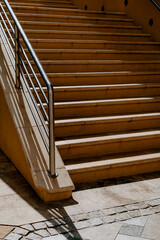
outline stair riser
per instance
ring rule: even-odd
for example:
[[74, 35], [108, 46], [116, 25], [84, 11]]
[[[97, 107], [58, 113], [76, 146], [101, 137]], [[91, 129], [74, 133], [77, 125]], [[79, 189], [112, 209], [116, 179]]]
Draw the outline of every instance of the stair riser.
[[50, 42], [37, 39], [35, 42], [33, 39], [30, 39], [30, 41], [34, 49], [41, 49], [39, 48], [46, 49], [51, 49], [49, 48], [58, 49], [99, 49], [124, 50], [130, 50], [134, 51], [137, 50], [148, 50], [152, 51], [156, 50], [160, 50], [160, 46], [157, 44], [158, 45], [134, 44], [127, 44], [127, 41], [126, 44], [114, 43], [93, 43], [88, 41], [84, 43], [75, 43], [77, 42], [73, 40], [66, 42], [61, 42], [57, 40], [50, 41]]
[[69, 39], [86, 40], [108, 40], [113, 41], [111, 40], [118, 41], [150, 41], [150, 37], [145, 36], [133, 35], [129, 35], [125, 36], [121, 35], [106, 35], [100, 34], [102, 35], [92, 34], [83, 34], [79, 33], [75, 34], [72, 32], [67, 32], [69, 33], [63, 32], [56, 32], [52, 33], [47, 31], [45, 32], [39, 32], [27, 30], [26, 31], [28, 38], [43, 39], [45, 39], [47, 35], [47, 39]]
[[126, 28], [121, 27], [123, 28], [118, 27], [118, 26], [113, 28], [113, 27], [105, 27], [83, 26], [76, 26], [58, 25], [58, 24], [54, 26], [54, 25], [47, 24], [43, 25], [36, 23], [38, 24], [33, 23], [21, 22], [22, 27], [26, 30], [27, 29], [46, 30], [57, 30], [74, 31], [85, 31], [102, 32], [123, 33], [142, 33], [142, 30], [137, 28], [131, 28], [131, 26]]
[[160, 162], [157, 158], [157, 161], [155, 162], [150, 161], [150, 163], [145, 163], [147, 164], [142, 163], [136, 164], [133, 163], [128, 165], [129, 166], [119, 166], [115, 168], [109, 168], [105, 169], [105, 168], [92, 171], [86, 171], [88, 170], [81, 172], [79, 170], [79, 173], [68, 171], [74, 183], [80, 183], [94, 181], [112, 178], [114, 178], [126, 176], [131, 176], [146, 173], [159, 171], [160, 167]]
[[[72, 86], [91, 85], [101, 85], [110, 84], [114, 84], [137, 83], [150, 83], [154, 82], [155, 83], [159, 83], [160, 81], [160, 75], [157, 74], [157, 75], [153, 73], [154, 74], [131, 75], [131, 76], [126, 74], [119, 76], [115, 74], [116, 75], [105, 75], [85, 77], [81, 76], [70, 77], [66, 76], [62, 77], [51, 77], [49, 74], [49, 79], [54, 86]], [[44, 88], [45, 86], [41, 77], [38, 77], [38, 78], [41, 83]], [[33, 78], [33, 80], [35, 85], [37, 86], [37, 85]]]
[[81, 105], [83, 106], [76, 107], [72, 107], [68, 105], [64, 105], [64, 107], [58, 108], [55, 105], [55, 118], [57, 119], [72, 118], [77, 117], [102, 116], [123, 114], [142, 113], [149, 112], [147, 111], [154, 112], [159, 111], [159, 109], [160, 103], [158, 102], [143, 103], [139, 101], [139, 103], [130, 103], [120, 104], [117, 102], [116, 104], [91, 106], [87, 106], [84, 104]]
[[[160, 63], [148, 64], [143, 63], [131, 64], [126, 64], [128, 63], [122, 64], [95, 64], [86, 64], [88, 63], [82, 64], [72, 64], [74, 63], [68, 64], [50, 64], [42, 63], [43, 66], [45, 71], [48, 73], [52, 72], [57, 73], [78, 72], [104, 72], [123, 71], [158, 71], [160, 68]], [[38, 69], [34, 68], [36, 72], [38, 71], [36, 70]]]
[[158, 118], [150, 118], [146, 119], [142, 118], [135, 118], [117, 121], [113, 120], [114, 121], [105, 121], [89, 122], [85, 122], [68, 126], [64, 124], [59, 125], [55, 125], [55, 135], [57, 139], [69, 138], [74, 136], [76, 137], [85, 136], [90, 137], [87, 135], [100, 134], [117, 133], [119, 132], [126, 131], [126, 132], [138, 130], [147, 129], [152, 129], [157, 128], [159, 127], [160, 117], [156, 117]]
[[44, 3], [37, 3], [39, 2], [31, 3], [25, 3], [27, 2], [23, 3], [22, 2], [20, 3], [13, 2], [9, 4], [12, 6], [10, 7], [17, 6], [23, 6], [21, 7], [26, 6], [27, 6], [31, 7], [29, 6], [36, 7], [41, 7], [43, 8], [44, 6], [50, 8], [64, 8], [75, 9], [77, 8], [70, 3], [66, 4], [62, 3], [45, 3], [45, 6]]
[[74, 23], [84, 23], [95, 24], [114, 25], [112, 26], [118, 25], [129, 26], [133, 26], [134, 24], [134, 22], [130, 21], [122, 21], [121, 19], [118, 21], [114, 20], [114, 18], [110, 20], [102, 20], [97, 18], [93, 19], [85, 18], [87, 19], [80, 18], [76, 18], [76, 16], [71, 18], [72, 17], [63, 17], [63, 15], [59, 17], [57, 16], [42, 16], [44, 15], [31, 16], [30, 14], [28, 15], [19, 15], [17, 16], [20, 22], [21, 21], [35, 21], [52, 22], [57, 22]]
[[114, 60], [159, 60], [160, 58], [160, 54], [152, 54], [150, 53], [146, 54], [140, 53], [134, 54], [121, 53], [117, 54], [111, 53], [85, 53], [81, 53], [77, 52], [73, 53], [65, 53], [62, 49], [62, 52], [58, 53], [47, 52], [47, 54], [45, 51], [42, 53], [37, 52], [37, 55], [40, 60], [69, 60], [67, 59], [74, 60]]
[[83, 146], [73, 145], [70, 144], [69, 148], [65, 148], [65, 146], [58, 146], [61, 155], [63, 160], [80, 158], [85, 157], [96, 157], [111, 154], [126, 153], [131, 152], [135, 152], [153, 149], [159, 149], [160, 145], [160, 136], [155, 138], [151, 136], [147, 138], [133, 138], [129, 140], [125, 139], [117, 141], [118, 140], [111, 141], [97, 142], [94, 144], [83, 144]]
[[115, 14], [107, 13], [107, 15], [103, 12], [99, 13], [100, 12], [90, 12], [86, 11], [86, 12], [68, 10], [66, 11], [62, 9], [55, 9], [49, 8], [51, 9], [39, 8], [35, 9], [33, 8], [29, 8], [21, 6], [19, 7], [13, 6], [12, 9], [13, 9], [15, 13], [23, 13], [21, 12], [27, 13], [44, 14], [62, 15], [75, 16], [95, 17], [103, 17], [101, 18], [108, 16], [106, 17], [111, 18], [119, 18], [123, 19], [127, 17], [126, 16], [122, 14]]
[[84, 90], [80, 90], [76, 89], [72, 91], [55, 91], [54, 97], [55, 95], [55, 101], [59, 102], [70, 101], [78, 101], [100, 99], [110, 99], [125, 98], [129, 97], [130, 98], [135, 97], [139, 97], [160, 96], [160, 87], [155, 88], [150, 87], [146, 88], [138, 88], [132, 89], [128, 87], [129, 88], [123, 89], [108, 89], [100, 90], [96, 89], [91, 91]]

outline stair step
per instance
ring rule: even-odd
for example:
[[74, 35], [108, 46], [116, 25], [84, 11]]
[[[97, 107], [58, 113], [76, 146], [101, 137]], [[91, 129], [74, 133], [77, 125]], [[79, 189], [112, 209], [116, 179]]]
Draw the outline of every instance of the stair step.
[[31, 13], [33, 14], [25, 13], [17, 13], [16, 16], [18, 17], [19, 21], [36, 21], [41, 22], [39, 21], [50, 22], [56, 22], [81, 23], [85, 23], [102, 24], [121, 25], [130, 25], [132, 26], [134, 24], [134, 20], [132, 19], [124, 18], [126, 19], [120, 18], [110, 18], [106, 16], [107, 17], [94, 17], [76, 16], [59, 15], [45, 14], [37, 14]]
[[71, 39], [88, 40], [101, 40], [128, 41], [138, 40], [139, 41], [151, 41], [150, 34], [138, 33], [120, 33], [114, 32], [116, 33], [102, 32], [82, 31], [75, 31], [55, 30], [40, 30], [26, 29], [25, 31], [29, 39], [30, 38], [44, 39], [46, 35], [47, 37], [47, 39], [68, 39], [73, 38]]
[[51, 8], [43, 7], [36, 7], [36, 8], [32, 6], [23, 6], [13, 5], [12, 8], [13, 9], [15, 13], [23, 13], [21, 12], [28, 13], [46, 14], [59, 15], [66, 15], [73, 16], [98, 17], [107, 17], [118, 18], [116, 17], [122, 18], [126, 18], [126, 13], [122, 12], [113, 12], [93, 11], [74, 9]]
[[32, 45], [35, 49], [39, 48], [44, 49], [42, 48], [48, 49], [52, 49], [50, 48], [57, 49], [102, 49], [113, 50], [134, 51], [138, 50], [143, 51], [149, 50], [151, 51], [160, 50], [160, 42], [145, 42], [121, 41], [115, 41], [95, 40], [86, 40], [66, 39], [33, 39], [31, 38], [29, 39]]
[[45, 5], [43, 2], [28, 2], [30, 3], [26, 2], [12, 2], [10, 3], [11, 7], [16, 6], [35, 7], [44, 7], [44, 6], [48, 8], [66, 8], [73, 9], [77, 9], [75, 5], [74, 7], [73, 4], [69, 2], [65, 3], [61, 2], [63, 3], [59, 2], [50, 2], [46, 3], [45, 1]]
[[[103, 85], [96, 85], [74, 86], [70, 86], [54, 87], [54, 98], [55, 102], [74, 101], [79, 101], [105, 99], [112, 99], [132, 97], [136, 97], [159, 96], [160, 94], [160, 83], [140, 84], [141, 83], [137, 84], [125, 84]], [[41, 96], [41, 92], [39, 88], [36, 88], [37, 91], [43, 100], [43, 96]], [[47, 96], [48, 92], [48, 91], [46, 87], [42, 89], [46, 94]], [[31, 90], [33, 91], [32, 87]]]
[[136, 132], [130, 133], [120, 134], [105, 136], [87, 138], [83, 138], [70, 140], [69, 139], [60, 141], [56, 141], [56, 146], [57, 146], [64, 161], [68, 159], [75, 159], [76, 162], [76, 158], [96, 157], [105, 155], [132, 152], [143, 151], [151, 149], [158, 149], [160, 146], [160, 130], [149, 130], [151, 131]]
[[68, 171], [74, 183], [85, 182], [93, 181], [112, 178], [132, 175], [139, 174], [156, 171], [160, 168], [160, 152], [156, 151], [151, 151], [147, 153], [145, 152], [139, 152], [139, 153], [127, 156], [112, 156], [112, 158], [111, 159], [105, 156], [103, 156], [103, 158], [98, 159], [92, 158], [88, 163], [86, 158], [86, 162], [79, 163], [75, 164], [73, 161], [70, 165], [65, 166]]
[[[143, 72], [121, 71], [119, 72], [99, 72], [71, 73], [49, 73], [47, 74], [53, 86], [72, 86], [93, 85], [115, 84], [144, 83], [153, 83], [151, 82], [159, 83], [160, 81], [160, 72], [156, 71], [148, 72], [149, 71]], [[45, 85], [41, 77], [38, 73], [37, 76], [42, 86], [45, 87]], [[32, 74], [29, 76], [31, 76], [34, 82], [35, 86], [37, 86], [36, 82], [35, 82]]]
[[[160, 61], [156, 60], [148, 61], [137, 61], [117, 60], [67, 60], [55, 60], [49, 61], [51, 60], [41, 61], [42, 66], [43, 65], [44, 69], [47, 73], [54, 72], [65, 72], [63, 73], [72, 72], [91, 72], [96, 71], [94, 72], [124, 71], [158, 71], [160, 68]], [[31, 62], [34, 68], [34, 64], [31, 60]], [[36, 67], [34, 71], [37, 71]]]
[[58, 119], [70, 118], [81, 117], [87, 117], [102, 116], [122, 114], [127, 114], [144, 113], [148, 112], [148, 110], [151, 112], [155, 112], [159, 111], [160, 98], [158, 97], [145, 97], [141, 98], [129, 98], [119, 99], [99, 100], [85, 101], [67, 102], [63, 102], [55, 103], [55, 118]]
[[155, 112], [157, 113], [150, 113], [138, 114], [126, 115], [112, 116], [96, 117], [90, 118], [92, 117], [84, 118], [71, 119], [57, 120], [55, 122], [55, 135], [57, 140], [68, 138], [89, 136], [89, 135], [114, 133], [119, 132], [126, 132], [145, 129], [151, 129], [157, 128], [159, 127], [160, 117], [160, 112]]
[[106, 32], [127, 33], [142, 33], [142, 27], [138, 26], [127, 26], [121, 25], [123, 26], [117, 25], [103, 25], [80, 23], [73, 23], [55, 22], [46, 22], [28, 21], [20, 21], [20, 23], [24, 29], [29, 29], [44, 30], [42, 29], [49, 30], [56, 30], [75, 31], [91, 31]]
[[37, 49], [35, 50], [37, 55], [40, 60], [69, 60], [67, 59], [74, 60], [159, 60], [160, 58], [160, 51], [130, 51], [106, 50], [102, 49], [98, 50], [94, 49]]

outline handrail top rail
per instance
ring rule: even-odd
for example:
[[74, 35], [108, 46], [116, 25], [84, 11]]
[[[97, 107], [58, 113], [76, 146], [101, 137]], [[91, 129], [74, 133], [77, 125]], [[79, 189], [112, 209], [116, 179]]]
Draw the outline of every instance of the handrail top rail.
[[158, 10], [160, 11], [160, 5], [158, 5], [156, 1], [152, 0], [151, 1]]
[[45, 72], [38, 58], [29, 41], [22, 27], [13, 11], [10, 5], [7, 0], [3, 0], [3, 1], [5, 4], [12, 18], [20, 33], [30, 53], [40, 73], [47, 86], [47, 87], [50, 91], [52, 89], [52, 85]]

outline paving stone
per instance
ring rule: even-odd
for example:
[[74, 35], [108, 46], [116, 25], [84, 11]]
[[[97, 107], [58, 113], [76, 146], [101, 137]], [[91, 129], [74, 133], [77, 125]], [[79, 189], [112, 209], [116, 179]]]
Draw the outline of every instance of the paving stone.
[[143, 217], [133, 218], [126, 221], [124, 222], [128, 224], [136, 225], [144, 227], [149, 217], [147, 216], [141, 216]]
[[56, 229], [52, 228], [49, 228], [47, 229], [51, 236], [57, 235], [58, 233]]
[[153, 210], [150, 208], [146, 208], [148, 209], [141, 209], [140, 211], [142, 216], [143, 215], [144, 216], [153, 214]]
[[149, 205], [153, 207], [156, 206], [160, 205], [160, 199], [156, 199], [156, 200], [149, 201], [147, 202]]
[[103, 221], [99, 218], [93, 218], [89, 220], [90, 225], [93, 226], [98, 226], [103, 224]]
[[28, 230], [18, 227], [16, 227], [13, 232], [21, 235], [25, 236], [30, 232]]
[[124, 235], [118, 234], [118, 235], [115, 240], [148, 240], [150, 239], [136, 237]]
[[155, 213], [160, 213], [160, 206], [155, 206], [157, 207], [152, 207], [152, 212]]
[[60, 226], [62, 223], [63, 222], [58, 219], [52, 219], [50, 220], [49, 220], [45, 222], [48, 227], [53, 227]]
[[33, 233], [36, 233], [38, 235], [40, 235], [42, 237], [49, 237], [50, 235], [48, 231], [46, 230], [38, 230]]
[[140, 209], [145, 209], [149, 207], [149, 204], [145, 202], [141, 202], [136, 204]]
[[109, 223], [114, 223], [116, 218], [114, 217], [116, 216], [107, 216], [103, 218], [103, 221], [108, 224]]
[[45, 222], [37, 222], [39, 223], [35, 223], [31, 225], [37, 230], [43, 229], [47, 228], [47, 224], [46, 226]]
[[93, 211], [95, 212], [91, 212], [87, 213], [87, 216], [90, 218], [88, 219], [92, 218], [95, 218], [100, 217], [98, 218], [103, 217], [103, 215], [101, 211]]
[[155, 240], [159, 240], [160, 238], [160, 216], [158, 213], [157, 215], [151, 216], [149, 216], [148, 220], [144, 228], [142, 235], [143, 238], [153, 239]]
[[123, 224], [119, 232], [119, 234], [132, 236], [136, 237], [140, 237], [143, 230], [143, 227], [135, 225], [127, 224]]
[[115, 209], [117, 213], [122, 213], [127, 212], [127, 209], [124, 207], [116, 207]]
[[5, 237], [5, 240], [18, 240], [22, 238], [22, 235], [17, 234], [12, 232], [13, 233], [11, 233]]
[[116, 219], [114, 220], [118, 221], [122, 221], [127, 220], [131, 218], [129, 214], [127, 213], [120, 213], [122, 214], [117, 214], [116, 217]]
[[81, 229], [89, 227], [90, 225], [89, 221], [80, 221], [82, 222], [78, 222], [74, 224], [76, 229]]
[[28, 224], [20, 226], [25, 229], [30, 231], [34, 231], [34, 229], [31, 224]]
[[140, 208], [138, 206], [134, 204], [131, 204], [129, 205], [124, 206], [130, 211], [137, 210]]
[[81, 214], [73, 216], [71, 218], [73, 222], [84, 221], [90, 219], [90, 215], [85, 213], [86, 214]]
[[136, 210], [132, 211], [129, 211], [128, 214], [133, 218], [142, 216], [141, 215], [141, 214], [140, 210]]
[[113, 208], [109, 209], [106, 209], [102, 210], [102, 213], [105, 215], [112, 215], [116, 214], [116, 210]]
[[66, 239], [68, 238], [63, 235], [59, 235], [57, 236], [53, 236], [42, 239], [44, 240], [68, 240]]
[[63, 233], [67, 233], [74, 230], [75, 228], [74, 224], [73, 226], [69, 225], [62, 225], [57, 227], [56, 228], [57, 232], [61, 234]]
[[27, 239], [32, 240], [41, 240], [41, 237], [39, 235], [32, 233], [31, 233], [27, 236], [26, 237]]

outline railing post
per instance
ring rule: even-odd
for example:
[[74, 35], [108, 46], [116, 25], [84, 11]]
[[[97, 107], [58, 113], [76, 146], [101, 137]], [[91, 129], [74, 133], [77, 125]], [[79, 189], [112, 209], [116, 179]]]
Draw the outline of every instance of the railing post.
[[19, 89], [21, 85], [20, 82], [20, 70], [19, 66], [20, 62], [19, 57], [19, 31], [15, 23], [15, 87]]
[[48, 90], [49, 108], [48, 112], [49, 116], [49, 168], [48, 175], [53, 178], [58, 176], [58, 174], [56, 170], [55, 151], [55, 142], [54, 125], [54, 94], [52, 85], [50, 85], [50, 88]]

